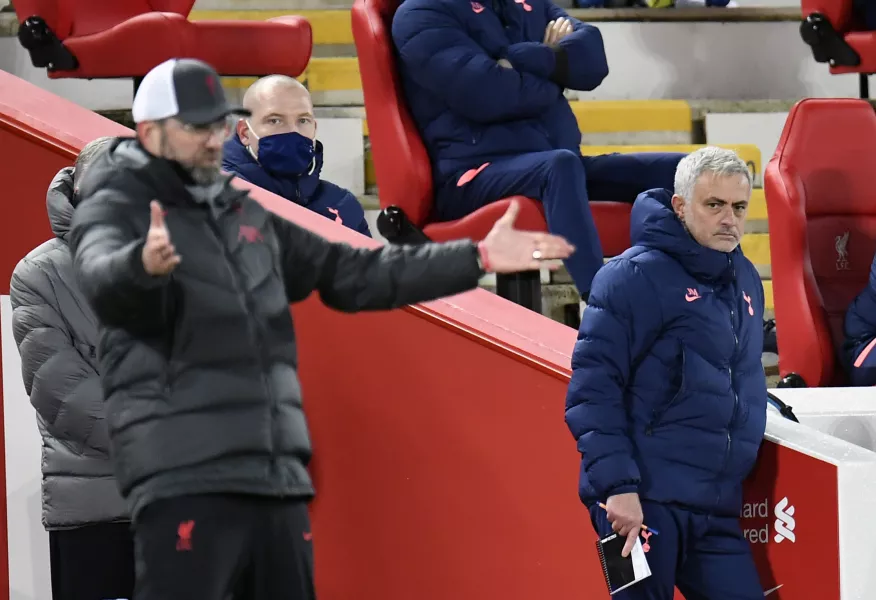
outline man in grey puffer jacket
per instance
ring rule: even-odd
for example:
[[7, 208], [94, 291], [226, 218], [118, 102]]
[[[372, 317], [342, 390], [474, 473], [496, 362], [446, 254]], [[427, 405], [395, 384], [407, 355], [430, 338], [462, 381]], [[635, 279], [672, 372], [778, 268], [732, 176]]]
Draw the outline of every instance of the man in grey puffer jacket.
[[21, 355], [24, 384], [37, 414], [37, 421], [43, 442], [42, 481], [43, 524], [49, 532], [53, 600], [103, 600], [109, 598], [132, 598], [134, 583], [133, 545], [127, 508], [118, 491], [109, 455], [108, 431], [104, 421], [105, 405], [97, 368], [97, 321], [76, 283], [67, 238], [77, 199], [76, 186], [93, 158], [108, 146], [109, 138], [100, 138], [85, 146], [73, 167], [60, 170], [47, 192], [47, 210], [55, 238], [32, 250], [15, 268], [11, 283], [14, 336]]

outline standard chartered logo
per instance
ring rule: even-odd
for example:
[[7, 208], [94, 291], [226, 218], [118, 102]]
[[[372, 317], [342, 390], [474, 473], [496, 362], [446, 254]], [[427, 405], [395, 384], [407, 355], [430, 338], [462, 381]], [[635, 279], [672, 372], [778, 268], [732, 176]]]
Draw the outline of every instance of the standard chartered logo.
[[787, 497], [783, 497], [777, 504], [774, 510], [774, 514], [776, 518], [774, 525], [775, 531], [774, 541], [779, 544], [786, 539], [792, 543], [796, 541], [794, 530], [796, 525], [796, 522], [793, 516], [795, 512], [795, 507], [790, 504]]

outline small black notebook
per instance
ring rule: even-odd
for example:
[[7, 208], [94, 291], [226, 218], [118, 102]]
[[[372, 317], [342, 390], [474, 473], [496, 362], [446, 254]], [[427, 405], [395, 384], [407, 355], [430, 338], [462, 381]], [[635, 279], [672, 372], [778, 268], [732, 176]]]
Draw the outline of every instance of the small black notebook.
[[639, 537], [629, 556], [625, 558], [621, 554], [626, 541], [626, 537], [616, 534], [612, 534], [596, 542], [598, 552], [602, 565], [604, 575], [609, 592], [612, 595], [652, 575]]

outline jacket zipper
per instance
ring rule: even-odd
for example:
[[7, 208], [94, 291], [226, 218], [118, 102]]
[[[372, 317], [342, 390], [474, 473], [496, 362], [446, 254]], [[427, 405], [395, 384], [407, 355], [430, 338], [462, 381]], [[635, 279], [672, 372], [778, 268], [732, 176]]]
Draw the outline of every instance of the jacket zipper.
[[[726, 444], [723, 463], [720, 471], [718, 474], [718, 480], [723, 475], [727, 467], [732, 449], [732, 428], [735, 421], [738, 408], [738, 395], [733, 378], [733, 361], [735, 360], [739, 345], [734, 308], [736, 296], [735, 281], [735, 269], [732, 270], [730, 314], [730, 326], [734, 339], [734, 348], [728, 369], [728, 373], [730, 380], [730, 384], [734, 399], [733, 409], [727, 429]], [[721, 498], [721, 489], [719, 480], [716, 505], [720, 504]], [[731, 269], [733, 269], [731, 256], [728, 256], [728, 262]]]
[[[270, 449], [271, 470], [276, 470], [275, 427], [275, 414], [278, 408], [275, 395], [267, 373], [267, 365], [262, 351], [266, 346], [260, 333], [258, 325], [254, 323], [252, 318], [247, 318], [247, 328], [257, 351], [263, 387], [270, 400], [270, 413], [269, 417], [271, 422]], [[245, 307], [251, 315], [255, 314], [253, 303], [251, 297], [240, 283], [242, 277], [223, 239], [221, 230], [208, 207], [208, 222], [222, 250], [236, 292], [243, 298]]]

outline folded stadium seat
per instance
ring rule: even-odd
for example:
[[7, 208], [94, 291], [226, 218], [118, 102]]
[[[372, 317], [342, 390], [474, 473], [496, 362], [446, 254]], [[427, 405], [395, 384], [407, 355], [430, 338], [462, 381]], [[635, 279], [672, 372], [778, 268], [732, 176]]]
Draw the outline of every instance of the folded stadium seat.
[[867, 285], [870, 266], [876, 252], [876, 198], [873, 194], [873, 175], [876, 171], [876, 114], [868, 102], [854, 99], [804, 99], [791, 109], [774, 156], [765, 169], [764, 182], [769, 224], [775, 313], [778, 324], [779, 369], [785, 385], [818, 387], [844, 384], [845, 376], [837, 358], [842, 344], [844, 315], [853, 298]]
[[[521, 196], [503, 199], [480, 209], [460, 220], [449, 222], [431, 222], [433, 195], [430, 161], [415, 124], [407, 109], [396, 66], [395, 54], [390, 32], [392, 18], [402, 0], [355, 0], [352, 9], [352, 27], [359, 63], [372, 152], [382, 211], [377, 223], [380, 233], [392, 243], [415, 243], [427, 240], [444, 241], [467, 238], [478, 241], [483, 238], [516, 198], [522, 206], [516, 225], [522, 229], [544, 232], [547, 228], [541, 203]], [[605, 256], [614, 256], [626, 250], [630, 243], [630, 206], [622, 203], [595, 202], [591, 206]], [[540, 276], [538, 272], [497, 277], [497, 291], [501, 296], [539, 312], [541, 308]]]
[[803, 21], [801, 25], [801, 37], [812, 49], [814, 59], [820, 63], [828, 63], [832, 74], [859, 73], [861, 98], [869, 98], [868, 76], [876, 72], [876, 31], [864, 30], [860, 21], [854, 13], [854, 0], [801, 0]]
[[312, 48], [311, 26], [304, 18], [292, 16], [280, 17], [264, 22], [234, 21], [189, 22], [187, 18], [195, 0], [16, 0], [14, 5], [20, 24], [18, 37], [21, 43], [30, 53], [34, 66], [47, 69], [49, 78], [133, 78], [136, 86], [141, 78], [155, 66], [171, 58], [197, 58], [209, 63], [223, 76], [257, 76], [277, 73], [299, 76], [308, 64]]

